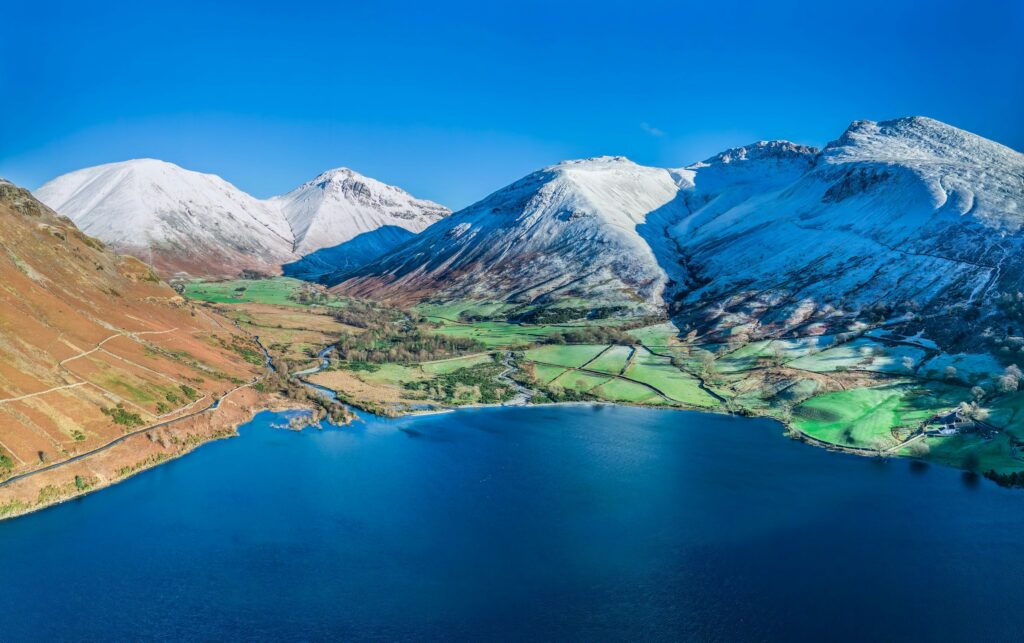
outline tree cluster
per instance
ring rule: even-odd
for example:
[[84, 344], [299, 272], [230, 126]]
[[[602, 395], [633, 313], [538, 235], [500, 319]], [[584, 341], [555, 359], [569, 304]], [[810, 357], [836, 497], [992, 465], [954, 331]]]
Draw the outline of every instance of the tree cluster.
[[630, 346], [636, 343], [636, 339], [629, 335], [619, 327], [593, 326], [570, 329], [548, 335], [544, 342], [548, 344], [614, 344]]
[[339, 359], [351, 362], [390, 363], [416, 363], [453, 357], [483, 351], [486, 347], [478, 341], [467, 338], [428, 334], [417, 328], [397, 327], [383, 327], [367, 330], [358, 334], [344, 336], [336, 343], [336, 353]]

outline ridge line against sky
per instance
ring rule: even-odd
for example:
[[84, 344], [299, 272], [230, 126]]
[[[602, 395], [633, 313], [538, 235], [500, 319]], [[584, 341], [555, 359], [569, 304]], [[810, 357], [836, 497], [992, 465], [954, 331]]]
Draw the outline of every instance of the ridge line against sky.
[[0, 45], [0, 175], [33, 189], [57, 175], [88, 166], [143, 157], [159, 158], [193, 170], [216, 174], [259, 198], [284, 193], [329, 168], [344, 166], [458, 210], [528, 173], [561, 160], [610, 154], [626, 156], [643, 165], [680, 167], [733, 147], [768, 138], [820, 146], [839, 136], [851, 120], [926, 115], [1022, 150], [1024, 135], [1024, 4], [1010, 0], [940, 1], [927, 5], [897, 0], [826, 4], [799, 1], [694, 3], [646, 2], [625, 7], [609, 2], [432, 3], [428, 6], [399, 2], [313, 4], [156, 2], [142, 6], [114, 1], [98, 6], [59, 0], [44, 7], [16, 6], [4, 11], [11, 28]]

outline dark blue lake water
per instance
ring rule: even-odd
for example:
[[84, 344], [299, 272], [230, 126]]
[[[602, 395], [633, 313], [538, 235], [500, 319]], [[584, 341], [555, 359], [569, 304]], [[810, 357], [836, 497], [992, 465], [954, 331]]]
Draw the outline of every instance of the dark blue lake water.
[[221, 441], [89, 497], [0, 525], [0, 635], [4, 640], [271, 639], [569, 639], [830, 640], [1019, 639], [1024, 628], [1024, 494], [965, 479], [958, 471], [838, 455], [788, 441], [771, 421], [608, 406], [477, 410], [413, 419], [371, 419], [349, 428], [297, 433], [269, 428], [276, 416], [264, 412], [234, 440]]

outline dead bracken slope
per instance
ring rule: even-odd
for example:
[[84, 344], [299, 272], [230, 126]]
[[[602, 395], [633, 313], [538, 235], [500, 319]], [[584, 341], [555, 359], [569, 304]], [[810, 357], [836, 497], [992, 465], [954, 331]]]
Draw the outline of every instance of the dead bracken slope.
[[[28, 192], [0, 179], [0, 482], [65, 461], [103, 446], [133, 431], [203, 410], [230, 391], [248, 383], [263, 371], [259, 349], [229, 322], [212, 313], [190, 305], [139, 260], [116, 255], [32, 197]], [[149, 445], [140, 450], [118, 446], [117, 470], [138, 467], [137, 456], [152, 457], [153, 439], [140, 438]], [[77, 488], [111, 482], [76, 463]], [[0, 488], [0, 507], [9, 501]], [[38, 490], [40, 497], [57, 492]]]

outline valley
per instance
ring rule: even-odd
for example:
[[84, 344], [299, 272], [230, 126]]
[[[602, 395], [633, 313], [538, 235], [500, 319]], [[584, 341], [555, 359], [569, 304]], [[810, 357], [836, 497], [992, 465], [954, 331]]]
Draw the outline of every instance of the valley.
[[[331, 358], [328, 368], [307, 378], [310, 382], [336, 391], [340, 399], [360, 409], [387, 416], [426, 413], [465, 407], [509, 403], [516, 391], [499, 377], [512, 364], [511, 379], [531, 391], [529, 404], [585, 402], [676, 408], [770, 417], [782, 422], [791, 438], [827, 448], [870, 457], [907, 457], [1001, 477], [1024, 470], [1024, 414], [1024, 393], [1012, 392], [980, 399], [979, 389], [1006, 375], [998, 362], [983, 355], [941, 353], [929, 340], [901, 336], [880, 325], [838, 335], [809, 335], [766, 340], [711, 343], [682, 338], [672, 322], [638, 325], [650, 320], [611, 319], [542, 324], [497, 320], [504, 313], [524, 314], [523, 309], [500, 302], [425, 303], [407, 311], [374, 305], [354, 325], [341, 322], [334, 315], [360, 303], [296, 280], [280, 279], [189, 284], [185, 291], [266, 340], [272, 353], [293, 370], [308, 366], [323, 345], [349, 343], [350, 359]], [[380, 350], [372, 357], [358, 352], [373, 348], [351, 340], [367, 330], [359, 326], [382, 318], [427, 335], [464, 342], [437, 359], [393, 358], [396, 341], [383, 332], [374, 340]]]

